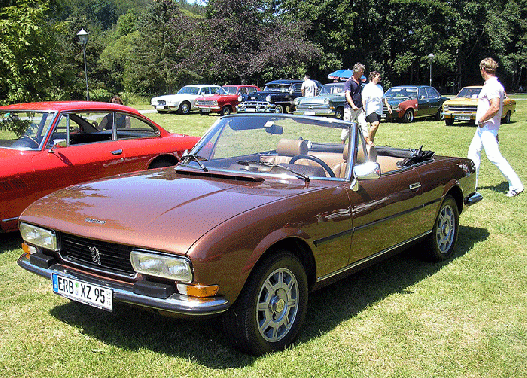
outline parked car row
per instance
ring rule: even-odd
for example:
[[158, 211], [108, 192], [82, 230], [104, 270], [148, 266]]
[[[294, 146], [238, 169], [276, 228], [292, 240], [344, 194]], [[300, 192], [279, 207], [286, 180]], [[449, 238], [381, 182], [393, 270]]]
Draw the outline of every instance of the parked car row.
[[[302, 80], [277, 80], [266, 83], [263, 91], [253, 85], [197, 86], [185, 86], [175, 95], [169, 95], [152, 98], [152, 105], [160, 112], [177, 111], [182, 114], [187, 114], [192, 110], [199, 109], [201, 115], [215, 112], [225, 116], [236, 111], [242, 113], [293, 113], [299, 115], [329, 116], [343, 119], [345, 102], [344, 82], [331, 83], [323, 85], [316, 80], [319, 95], [315, 97], [302, 97], [301, 88]], [[413, 122], [416, 118], [431, 117], [437, 120], [444, 119], [446, 125], [451, 125], [456, 121], [474, 121], [477, 105], [477, 98], [482, 87], [478, 86], [464, 87], [453, 100], [443, 96], [433, 87], [425, 85], [403, 85], [390, 88], [385, 95], [392, 110], [391, 113], [384, 104], [383, 118], [387, 120], [397, 120], [407, 123]], [[504, 102], [503, 123], [509, 123], [516, 104], [514, 100], [506, 97]]]

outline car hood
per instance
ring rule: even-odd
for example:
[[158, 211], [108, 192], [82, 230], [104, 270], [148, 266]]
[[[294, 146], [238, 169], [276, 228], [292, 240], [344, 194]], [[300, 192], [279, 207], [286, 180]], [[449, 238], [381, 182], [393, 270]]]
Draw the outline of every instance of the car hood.
[[299, 104], [316, 103], [324, 103], [327, 98], [330, 101], [341, 100], [339, 101], [344, 100], [345, 96], [344, 94], [338, 95], [340, 94], [329, 94], [325, 95], [321, 95], [314, 97], [300, 97], [298, 101]]
[[149, 172], [145, 172], [73, 186], [59, 191], [42, 198], [28, 207], [19, 218], [23, 221], [81, 236], [159, 250], [174, 251], [185, 253], [192, 244], [211, 229], [231, 218], [250, 209], [261, 206], [305, 189], [305, 185], [299, 185], [297, 180], [291, 180], [294, 185], [284, 185], [283, 181], [274, 186], [267, 181], [259, 181], [236, 178], [219, 177], [179, 174], [172, 168]]
[[155, 97], [151, 100], [157, 100], [161, 99], [167, 101], [180, 101], [184, 99], [193, 98], [191, 97], [195, 97], [198, 95], [186, 94], [168, 94], [170, 95], [166, 95]]
[[478, 100], [476, 99], [478, 98], [474, 99], [465, 97], [456, 97], [445, 101], [445, 103], [443, 104], [448, 105], [477, 105]]
[[414, 98], [406, 97], [399, 97], [397, 98], [387, 98], [388, 103], [392, 106], [395, 106], [403, 102]]

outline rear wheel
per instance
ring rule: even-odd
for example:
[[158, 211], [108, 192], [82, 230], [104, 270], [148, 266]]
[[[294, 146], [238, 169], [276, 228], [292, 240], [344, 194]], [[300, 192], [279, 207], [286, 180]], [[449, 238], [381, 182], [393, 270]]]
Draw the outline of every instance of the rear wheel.
[[239, 297], [223, 318], [223, 325], [225, 333], [238, 349], [256, 355], [281, 350], [294, 341], [304, 320], [307, 307], [308, 294], [307, 277], [302, 264], [294, 255], [284, 249], [265, 259], [255, 267]]
[[457, 240], [459, 224], [459, 211], [456, 202], [452, 196], [449, 195], [445, 197], [438, 214], [430, 238], [429, 256], [432, 261], [443, 261], [448, 259], [453, 255], [455, 244]]
[[403, 122], [408, 123], [409, 123], [413, 122], [414, 118], [414, 113], [412, 109], [408, 109], [404, 114], [403, 118]]

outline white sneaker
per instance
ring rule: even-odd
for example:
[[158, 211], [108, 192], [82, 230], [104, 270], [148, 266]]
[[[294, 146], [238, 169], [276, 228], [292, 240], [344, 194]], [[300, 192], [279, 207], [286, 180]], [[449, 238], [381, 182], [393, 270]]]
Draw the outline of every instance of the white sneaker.
[[509, 189], [509, 190], [506, 194], [507, 197], [514, 197], [518, 195], [523, 192], [523, 188], [521, 189]]

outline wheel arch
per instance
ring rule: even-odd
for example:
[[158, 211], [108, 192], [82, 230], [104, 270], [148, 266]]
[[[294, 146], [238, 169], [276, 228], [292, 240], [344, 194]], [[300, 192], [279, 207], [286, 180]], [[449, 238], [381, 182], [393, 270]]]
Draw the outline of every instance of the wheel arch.
[[167, 162], [171, 164], [169, 165], [176, 165], [179, 161], [179, 160], [176, 156], [168, 154], [164, 155], [160, 155], [154, 158], [150, 163], [148, 167], [148, 169], [156, 168], [161, 166], [160, 164], [164, 162]]
[[443, 197], [444, 198], [448, 195], [452, 196], [456, 202], [459, 213], [460, 214], [462, 213], [463, 209], [463, 193], [458, 184], [454, 185], [447, 191]]

